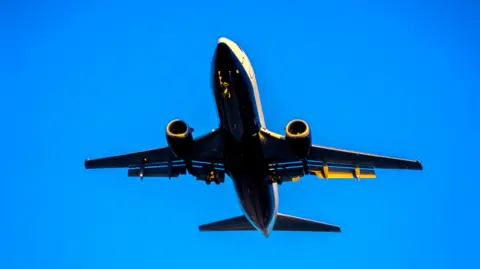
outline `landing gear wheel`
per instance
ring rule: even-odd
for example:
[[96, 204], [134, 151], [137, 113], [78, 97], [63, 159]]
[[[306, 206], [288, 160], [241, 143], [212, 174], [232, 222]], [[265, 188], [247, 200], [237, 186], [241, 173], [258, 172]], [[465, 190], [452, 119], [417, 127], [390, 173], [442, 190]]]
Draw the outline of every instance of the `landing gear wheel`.
[[206, 180], [207, 185], [210, 185], [213, 180], [218, 186], [219, 183], [219, 179], [215, 176], [215, 172], [213, 171], [211, 171], [208, 176]]

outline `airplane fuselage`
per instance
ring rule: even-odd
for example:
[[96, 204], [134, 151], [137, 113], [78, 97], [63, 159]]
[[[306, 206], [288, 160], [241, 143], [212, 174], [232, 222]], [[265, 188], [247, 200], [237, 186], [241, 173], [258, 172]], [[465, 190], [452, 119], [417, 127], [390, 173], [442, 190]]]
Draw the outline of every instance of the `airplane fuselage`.
[[224, 152], [226, 174], [232, 179], [243, 211], [250, 222], [267, 237], [273, 227], [278, 210], [278, 191], [276, 183], [268, 183], [267, 176], [268, 167], [263, 157], [262, 147], [259, 132], [265, 125], [255, 75], [251, 64], [246, 55], [236, 43], [224, 38], [219, 38], [212, 65], [213, 88], [220, 122], [220, 127], [225, 131], [228, 142]]
[[374, 168], [423, 170], [422, 164], [418, 161], [334, 148], [313, 144], [309, 126], [305, 121], [297, 119], [290, 121], [285, 128], [285, 136], [273, 133], [266, 128], [256, 79], [253, 68], [247, 56], [236, 43], [226, 38], [219, 38], [213, 59], [211, 80], [220, 122], [219, 127], [210, 133], [197, 138], [192, 137], [193, 129], [184, 121], [176, 118], [167, 124], [165, 131], [168, 146], [100, 158], [85, 160], [85, 169], [112, 168], [128, 168], [128, 176], [139, 177], [178, 177], [188, 172], [198, 180], [203, 180], [209, 185], [213, 180], [217, 185], [224, 181], [225, 174], [231, 178], [244, 214], [239, 216], [198, 226], [200, 231], [235, 231], [258, 230], [268, 237], [271, 231], [341, 232], [339, 226], [284, 214], [278, 212], [278, 183], [296, 181], [301, 177], [308, 175], [315, 175], [319, 178], [331, 179], [338, 178], [376, 178]]

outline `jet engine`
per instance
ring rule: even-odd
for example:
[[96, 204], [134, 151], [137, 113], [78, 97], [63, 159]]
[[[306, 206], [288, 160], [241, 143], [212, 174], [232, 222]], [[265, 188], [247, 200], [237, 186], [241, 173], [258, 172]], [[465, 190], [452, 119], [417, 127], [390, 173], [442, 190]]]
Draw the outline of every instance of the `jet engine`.
[[192, 141], [193, 141], [192, 130], [187, 123], [181, 120], [177, 119], [169, 122], [166, 128], [166, 138], [169, 146], [173, 153], [178, 157], [183, 159], [188, 156]]
[[305, 121], [301, 120], [291, 120], [287, 125], [285, 129], [286, 134], [285, 137], [289, 145], [290, 149], [297, 157], [301, 158], [305, 158], [308, 156], [311, 144], [311, 135], [309, 125]]

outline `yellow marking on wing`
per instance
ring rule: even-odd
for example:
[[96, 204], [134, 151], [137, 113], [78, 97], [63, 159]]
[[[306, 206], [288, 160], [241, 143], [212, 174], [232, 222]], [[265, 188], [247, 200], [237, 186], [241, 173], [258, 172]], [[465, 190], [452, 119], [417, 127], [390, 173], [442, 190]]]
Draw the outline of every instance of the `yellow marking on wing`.
[[316, 169], [312, 169], [311, 172], [315, 174], [318, 178], [333, 179], [337, 179], [364, 178], [369, 179], [376, 178], [376, 175], [374, 170], [363, 170], [359, 168], [358, 169], [358, 173], [357, 173], [356, 169], [350, 168], [352, 169], [346, 168], [334, 168], [330, 167], [326, 169], [323, 167], [324, 168]]
[[327, 181], [329, 177], [329, 172], [328, 165], [324, 165], [323, 170], [323, 174], [326, 179]]
[[360, 172], [360, 169], [357, 165], [357, 167], [355, 167], [355, 176], [359, 182], [361, 174]]

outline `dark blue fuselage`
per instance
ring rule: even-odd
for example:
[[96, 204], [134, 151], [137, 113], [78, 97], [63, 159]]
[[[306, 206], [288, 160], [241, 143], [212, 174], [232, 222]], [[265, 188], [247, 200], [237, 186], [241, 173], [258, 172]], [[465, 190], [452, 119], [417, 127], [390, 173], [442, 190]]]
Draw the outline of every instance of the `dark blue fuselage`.
[[246, 56], [236, 44], [230, 41], [224, 42], [220, 40], [216, 49], [212, 66], [212, 74], [214, 93], [220, 121], [220, 126], [226, 133], [225, 153], [225, 167], [227, 175], [232, 178], [238, 196], [243, 210], [246, 216], [253, 225], [267, 236], [271, 230], [275, 220], [277, 211], [277, 188], [276, 183], [272, 184], [268, 183], [267, 177], [268, 166], [263, 157], [262, 146], [259, 134], [260, 129], [264, 127], [264, 121], [256, 83], [252, 67]]

